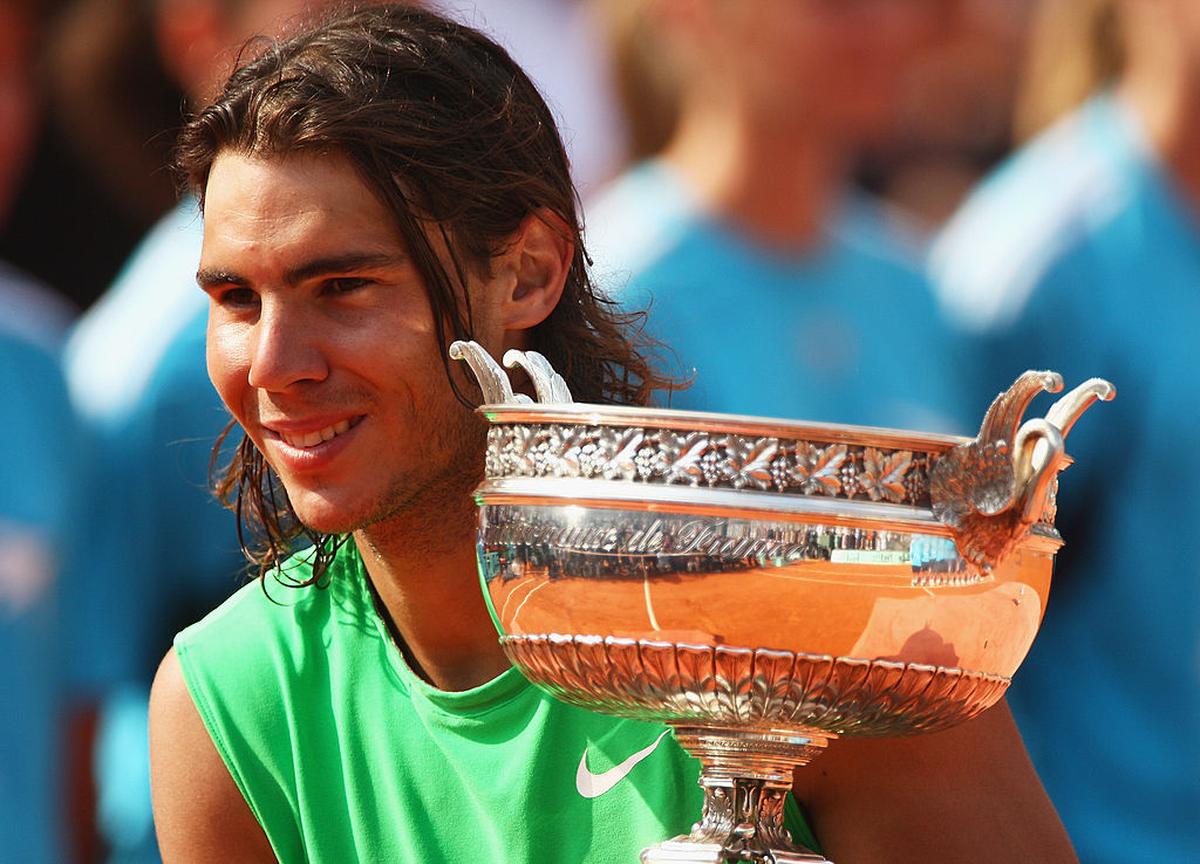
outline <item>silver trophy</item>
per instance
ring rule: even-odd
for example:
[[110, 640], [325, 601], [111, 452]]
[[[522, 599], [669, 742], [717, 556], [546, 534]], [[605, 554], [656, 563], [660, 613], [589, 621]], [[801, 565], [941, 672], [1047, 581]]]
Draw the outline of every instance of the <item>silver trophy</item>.
[[1058, 400], [1044, 417], [1021, 421], [1035, 395], [1064, 389], [1056, 372], [1027, 372], [993, 402], [975, 439], [913, 432], [658, 409], [573, 403], [567, 386], [540, 354], [510, 350], [503, 361], [528, 373], [539, 398], [514, 393], [505, 371], [476, 343], [455, 342], [450, 356], [468, 361], [482, 387], [489, 430], [484, 483], [479, 488], [478, 556], [486, 594], [509, 658], [529, 679], [559, 699], [603, 713], [663, 722], [702, 766], [703, 814], [691, 832], [643, 851], [644, 864], [827, 861], [793, 841], [783, 824], [784, 801], [797, 769], [842, 735], [890, 736], [942, 729], [975, 717], [1001, 698], [1034, 639], [1045, 609], [1054, 555], [1063, 542], [1054, 527], [1057, 474], [1070, 463], [1063, 441], [1074, 422], [1094, 401], [1116, 395], [1109, 382], [1092, 378]]

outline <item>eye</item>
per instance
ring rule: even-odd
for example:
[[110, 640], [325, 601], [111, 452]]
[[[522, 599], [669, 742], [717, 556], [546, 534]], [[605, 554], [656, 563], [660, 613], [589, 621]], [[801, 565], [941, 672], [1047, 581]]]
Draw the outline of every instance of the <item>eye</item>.
[[322, 292], [333, 295], [344, 295], [353, 293], [372, 283], [370, 279], [359, 277], [338, 277], [325, 280], [322, 284]]
[[218, 305], [229, 308], [240, 309], [255, 307], [258, 303], [258, 295], [253, 290], [243, 287], [232, 287], [227, 289], [216, 292], [213, 296]]

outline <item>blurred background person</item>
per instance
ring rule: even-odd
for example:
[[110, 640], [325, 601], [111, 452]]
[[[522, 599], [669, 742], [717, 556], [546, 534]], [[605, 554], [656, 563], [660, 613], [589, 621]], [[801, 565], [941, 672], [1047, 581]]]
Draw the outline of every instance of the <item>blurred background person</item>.
[[[0, 819], [0, 860], [48, 864], [64, 860], [67, 817], [63, 772], [64, 738], [61, 604], [71, 598], [65, 583], [66, 569], [75, 565], [75, 530], [79, 523], [77, 489], [80, 449], [59, 363], [59, 347], [71, 311], [49, 291], [0, 260], [0, 422], [4, 425], [9, 454], [0, 466], [0, 657]], [[0, 226], [4, 221], [31, 155], [41, 102], [36, 79], [36, 61], [46, 10], [37, 0], [0, 0]]]
[[[40, 84], [45, 88], [46, 106], [32, 132], [37, 145], [14, 193], [10, 215], [0, 236], [0, 256], [52, 286], [80, 310], [91, 304], [111, 281], [141, 234], [174, 202], [173, 178], [164, 170], [173, 136], [162, 131], [178, 125], [182, 94], [166, 74], [152, 41], [148, 0], [38, 0], [46, 22], [45, 48], [37, 69]], [[70, 254], [62, 252], [69, 242]]]
[[4, 659], [0, 667], [0, 860], [50, 864], [64, 860], [68, 808], [63, 775], [65, 724], [60, 605], [73, 599], [63, 587], [64, 569], [73, 565], [73, 533], [81, 517], [77, 505], [77, 444], [61, 371], [55, 355], [9, 322], [7, 312], [22, 311], [0, 276], [0, 350], [0, 416], [12, 454], [0, 467], [0, 650]]
[[981, 386], [996, 391], [1021, 368], [1060, 369], [1071, 384], [1096, 374], [1116, 382], [1120, 394], [1100, 422], [1079, 424], [1070, 446], [1080, 457], [1059, 503], [1058, 524], [1068, 544], [1060, 555], [1053, 595], [1040, 635], [1009, 696], [1036, 765], [1085, 863], [1129, 861], [1188, 862], [1200, 861], [1200, 501], [1189, 480], [1200, 472], [1200, 452], [1191, 443], [1200, 422], [1195, 373], [1200, 324], [1200, 5], [1191, 0], [1047, 0], [1040, 6], [1016, 120], [1022, 134], [1038, 133], [977, 190], [935, 244], [930, 263], [947, 308], [978, 340]]
[[[718, 0], [606, 0], [600, 7], [612, 27], [620, 88], [629, 109], [633, 154], [647, 156], [588, 203], [586, 228], [596, 276], [629, 308], [649, 308], [648, 330], [668, 345], [684, 377], [694, 373], [694, 386], [672, 396], [677, 407], [931, 429], [965, 428], [951, 379], [959, 351], [951, 332], [941, 324], [912, 239], [887, 218], [880, 202], [850, 188], [855, 158], [871, 140], [889, 132], [900, 83], [938, 27], [945, 0], [787, 0], [735, 3]], [[973, 423], [983, 407], [970, 405]]]
[[945, 4], [936, 37], [927, 41], [907, 72], [896, 84], [895, 120], [887, 134], [869, 139], [858, 160], [855, 177], [867, 189], [900, 208], [926, 231], [938, 227], [949, 217], [974, 185], [1011, 149], [1016, 90], [1021, 76], [1034, 0], [956, 0]]

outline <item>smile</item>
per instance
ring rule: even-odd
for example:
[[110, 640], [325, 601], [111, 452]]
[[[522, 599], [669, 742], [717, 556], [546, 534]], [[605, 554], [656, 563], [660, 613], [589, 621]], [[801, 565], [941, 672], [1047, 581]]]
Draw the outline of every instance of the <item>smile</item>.
[[280, 438], [286, 443], [294, 447], [307, 449], [332, 439], [350, 429], [351, 425], [350, 420], [343, 420], [316, 431], [300, 434], [278, 433]]
[[332, 456], [332, 451], [340, 450], [341, 438], [357, 427], [366, 415], [359, 415], [351, 417], [338, 419], [330, 418], [324, 421], [325, 425], [314, 429], [311, 424], [289, 424], [291, 428], [278, 428], [275, 424], [263, 426], [267, 441], [276, 441], [276, 446], [285, 457], [300, 460], [300, 464], [307, 464], [319, 454]]

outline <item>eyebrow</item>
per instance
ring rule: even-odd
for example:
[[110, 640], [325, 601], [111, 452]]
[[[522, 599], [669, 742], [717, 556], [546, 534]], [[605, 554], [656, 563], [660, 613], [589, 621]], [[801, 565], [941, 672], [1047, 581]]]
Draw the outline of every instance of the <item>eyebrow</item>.
[[[287, 285], [292, 286], [321, 275], [359, 270], [372, 270], [398, 266], [407, 260], [406, 256], [399, 254], [365, 253], [349, 253], [313, 259], [284, 272], [284, 281]], [[250, 280], [232, 271], [216, 268], [200, 268], [196, 274], [196, 281], [201, 288], [207, 289], [221, 285], [249, 286]]]

